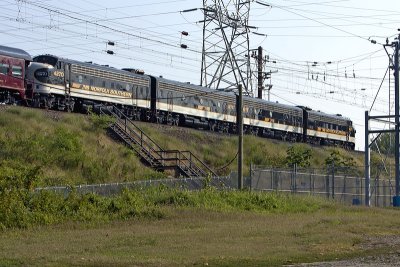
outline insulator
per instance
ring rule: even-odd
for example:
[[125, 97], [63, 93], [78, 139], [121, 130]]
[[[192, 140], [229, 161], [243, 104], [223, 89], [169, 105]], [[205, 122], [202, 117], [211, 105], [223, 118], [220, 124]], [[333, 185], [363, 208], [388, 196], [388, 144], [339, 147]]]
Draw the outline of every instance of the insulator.
[[181, 44], [180, 47], [184, 49], [187, 49], [189, 47], [187, 45], [183, 44]]
[[111, 50], [107, 50], [107, 52], [106, 50], [107, 54], [113, 55], [115, 53]]
[[112, 41], [108, 41], [108, 45], [114, 46], [115, 44], [116, 43]]
[[182, 31], [181, 34], [185, 36], [188, 36], [188, 32], [184, 31]]

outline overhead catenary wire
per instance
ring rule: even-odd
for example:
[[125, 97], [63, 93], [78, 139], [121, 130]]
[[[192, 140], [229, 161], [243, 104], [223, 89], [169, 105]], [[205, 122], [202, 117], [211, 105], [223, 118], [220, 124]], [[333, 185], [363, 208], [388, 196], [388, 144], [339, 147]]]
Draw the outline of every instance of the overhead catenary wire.
[[[96, 51], [98, 46], [92, 46], [95, 42], [96, 39], [88, 39], [87, 45], [86, 47], [84, 41], [85, 35], [82, 33], [81, 37], [76, 33], [77, 38], [75, 39], [73, 43], [66, 45], [65, 49], [62, 49], [62, 55], [72, 55], [80, 53], [81, 54], [85, 54], [85, 50], [82, 49], [75, 52], [73, 48], [81, 46], [86, 48], [88, 52], [92, 55], [96, 57], [95, 60], [98, 59], [101, 61], [109, 61], [113, 66], [111, 57], [101, 57], [101, 51]], [[121, 41], [119, 45], [115, 49], [115, 57], [122, 60], [126, 59], [132, 62], [138, 61], [140, 65], [142, 61], [143, 62], [148, 62], [151, 64], [156, 65], [158, 60], [150, 59], [145, 59], [145, 57], [141, 58], [133, 55], [133, 52], [128, 51], [128, 44]], [[199, 64], [199, 59], [194, 58], [192, 52], [188, 51], [188, 57], [193, 57], [192, 63], [190, 67], [186, 59], [182, 56], [183, 62], [172, 62], [172, 64], [165, 63], [160, 65], [167, 67], [168, 66], [171, 68], [165, 68], [165, 72], [173, 72], [172, 69], [173, 68], [177, 70], [177, 72], [184, 69], [189, 72], [196, 72], [195, 64]], [[347, 66], [344, 61], [340, 62], [338, 60], [339, 70], [336, 74], [334, 70], [336, 67], [328, 67], [326, 74], [327, 77], [336, 78], [342, 82], [342, 89], [345, 91], [351, 91], [351, 87], [346, 88], [342, 78], [339, 76], [343, 75], [345, 67]], [[290, 72], [296, 71], [297, 68], [294, 68], [294, 60], [289, 60], [285, 65], [282, 61], [282, 65], [276, 67], [280, 69], [280, 73], [276, 75], [282, 78], [286, 77], [290, 77]], [[155, 54], [156, 49], [153, 50], [153, 46], [149, 46], [149, 49], [144, 47], [151, 42], [143, 40], [144, 44], [142, 47], [138, 46], [130, 46], [141, 52], [144, 55], [150, 56], [151, 54]], [[114, 34], [120, 38], [113, 38], [117, 40], [123, 40], [123, 33], [117, 33], [112, 30], [107, 30], [105, 29], [100, 32], [104, 32], [106, 34]], [[357, 76], [357, 81], [372, 80], [368, 78], [379, 78], [361, 74]], [[72, 29], [74, 21], [72, 19], [64, 18], [63, 19], [67, 25], [69, 23], [72, 25], [68, 28]], [[305, 61], [301, 63], [302, 67], [298, 66], [299, 74], [304, 72], [306, 63]], [[318, 66], [314, 68], [316, 72], [321, 71], [326, 67], [322, 66]], [[356, 65], [354, 70], [358, 73], [363, 70]], [[95, 30], [96, 26], [94, 25], [89, 27], [89, 24], [87, 29]], [[347, 65], [353, 65], [355, 61], [353, 60], [349, 60]], [[107, 26], [114, 23], [114, 21], [111, 20], [107, 21]], [[73, 33], [69, 34], [65, 33], [65, 38], [69, 38]], [[60, 40], [59, 44], [62, 45], [62, 34], [60, 34]], [[160, 38], [160, 40], [165, 40], [160, 34], [156, 39]], [[95, 21], [95, 17], [88, 19], [91, 21]], [[128, 31], [138, 31], [138, 29], [131, 29]], [[149, 34], [144, 34], [141, 36], [152, 36]], [[168, 49], [160, 49], [164, 51], [159, 51], [162, 53]], [[93, 3], [93, 1], [85, 1], [83, 2]], [[34, 51], [39, 51], [40, 48], [36, 48]], [[53, 34], [49, 34], [49, 37], [55, 36]], [[48, 46], [51, 47], [57, 47], [56, 43], [54, 46]], [[164, 48], [166, 48], [166, 46], [159, 44]], [[79, 42], [80, 37], [83, 42]], [[375, 80], [370, 84], [375, 84]], [[35, 33], [40, 31], [33, 30]], [[93, 8], [96, 5], [91, 4]], [[83, 9], [82, 14], [85, 14], [84, 11]], [[307, 20], [305, 17], [301, 19]], [[155, 43], [154, 47], [158, 47]], [[102, 6], [96, 8], [100, 9]], [[125, 25], [123, 30], [125, 32]], [[317, 61], [323, 61], [318, 59], [317, 59]], [[353, 35], [352, 38], [356, 38]], [[28, 38], [24, 39], [28, 41]], [[275, 88], [278, 88], [276, 84]], [[122, 16], [117, 15], [121, 18]], [[371, 57], [366, 56], [370, 59]], [[305, 60], [308, 61], [313, 61], [311, 60]], [[106, 37], [105, 39], [110, 39]], [[46, 43], [45, 41], [41, 43]], [[162, 56], [164, 54], [159, 54]], [[362, 36], [366, 38], [366, 36]], [[173, 48], [171, 45], [171, 49]], [[61, 22], [61, 15], [60, 20]], [[292, 9], [294, 5], [293, 4]], [[104, 50], [104, 48], [101, 49]], [[286, 71], [286, 73], [283, 72]], [[184, 77], [184, 75], [181, 76]]]

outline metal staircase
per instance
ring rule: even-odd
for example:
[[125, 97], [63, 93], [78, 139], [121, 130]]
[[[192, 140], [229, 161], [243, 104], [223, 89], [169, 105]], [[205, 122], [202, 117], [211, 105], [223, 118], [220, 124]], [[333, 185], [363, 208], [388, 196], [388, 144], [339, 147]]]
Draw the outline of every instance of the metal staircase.
[[169, 150], [165, 150], [163, 149], [137, 126], [120, 110], [114, 106], [110, 106], [106, 107], [99, 107], [99, 115], [108, 115], [114, 118], [114, 122], [109, 127], [109, 131], [116, 137], [137, 153], [146, 164], [159, 171], [170, 170], [175, 170], [177, 175], [181, 175], [185, 177], [205, 177], [209, 175], [216, 177], [217, 175], [204, 163], [189, 151]]

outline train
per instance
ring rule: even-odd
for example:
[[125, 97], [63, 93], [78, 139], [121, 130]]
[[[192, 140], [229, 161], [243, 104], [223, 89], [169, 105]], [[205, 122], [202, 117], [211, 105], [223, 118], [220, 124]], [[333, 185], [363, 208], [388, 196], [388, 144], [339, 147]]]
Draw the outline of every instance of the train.
[[24, 50], [5, 46], [0, 46], [0, 103], [11, 104], [16, 104], [25, 99], [26, 86], [25, 79], [27, 69], [29, 65], [32, 60], [31, 56]]
[[[15, 60], [19, 59], [24, 61], [22, 74], [26, 75], [19, 79], [24, 85], [25, 90], [18, 86], [12, 94], [18, 101], [35, 107], [82, 112], [87, 112], [102, 106], [109, 106], [114, 105], [121, 109], [131, 119], [211, 130], [226, 133], [236, 133], [236, 126], [237, 102], [235, 93], [216, 90], [188, 83], [180, 82], [145, 74], [141, 70], [130, 68], [118, 69], [105, 65], [100, 65], [89, 62], [83, 62], [46, 54], [30, 58], [28, 53], [20, 51], [15, 56]], [[352, 121], [339, 114], [329, 114], [311, 109], [304, 106], [293, 106], [251, 97], [243, 96], [243, 124], [245, 133], [292, 142], [300, 142], [318, 145], [340, 146], [347, 149], [354, 150], [355, 144], [355, 131]], [[8, 49], [0, 48], [0, 60], [4, 57], [10, 57], [10, 53], [2, 53]], [[11, 87], [1, 86], [1, 91], [11, 92]], [[1, 76], [13, 76], [12, 72], [7, 73]]]

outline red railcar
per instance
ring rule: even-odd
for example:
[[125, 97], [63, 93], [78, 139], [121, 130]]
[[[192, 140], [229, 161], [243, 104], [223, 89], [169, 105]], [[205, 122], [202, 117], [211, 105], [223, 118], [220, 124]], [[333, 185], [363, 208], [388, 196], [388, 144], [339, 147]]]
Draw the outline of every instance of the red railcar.
[[25, 100], [25, 86], [26, 88], [25, 73], [27, 68], [29, 64], [32, 60], [30, 55], [23, 50], [15, 48], [3, 46], [0, 46], [0, 103], [13, 104], [23, 100]]

